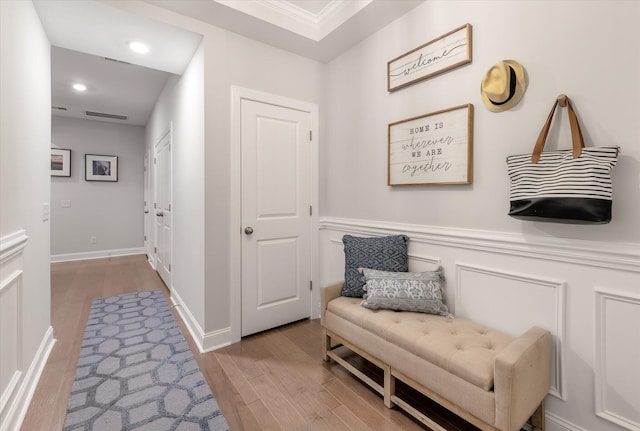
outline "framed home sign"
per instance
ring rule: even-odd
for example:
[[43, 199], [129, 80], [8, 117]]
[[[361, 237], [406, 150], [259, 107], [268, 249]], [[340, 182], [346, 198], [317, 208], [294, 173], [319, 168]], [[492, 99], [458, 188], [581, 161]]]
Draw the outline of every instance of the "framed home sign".
[[105, 181], [118, 182], [118, 157], [116, 156], [103, 155], [85, 154], [85, 181]]
[[468, 63], [472, 62], [472, 29], [471, 24], [465, 24], [390, 61], [387, 64], [387, 80], [389, 93], [394, 91]]
[[467, 104], [392, 123], [388, 125], [388, 186], [404, 185], [432, 185], [471, 184], [472, 178], [473, 104]]
[[50, 174], [51, 176], [70, 177], [71, 175], [71, 150], [67, 149], [51, 148], [51, 157]]

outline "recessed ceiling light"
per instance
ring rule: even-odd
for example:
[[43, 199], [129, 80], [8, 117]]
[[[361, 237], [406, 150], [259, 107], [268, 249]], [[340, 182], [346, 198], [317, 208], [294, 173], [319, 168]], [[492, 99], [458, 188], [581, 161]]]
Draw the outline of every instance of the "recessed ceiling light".
[[129, 48], [133, 51], [140, 54], [144, 54], [148, 53], [150, 49], [149, 46], [141, 42], [132, 42], [129, 44]]
[[80, 83], [76, 83], [72, 86], [74, 90], [82, 92], [82, 91], [86, 91], [87, 89], [86, 85]]

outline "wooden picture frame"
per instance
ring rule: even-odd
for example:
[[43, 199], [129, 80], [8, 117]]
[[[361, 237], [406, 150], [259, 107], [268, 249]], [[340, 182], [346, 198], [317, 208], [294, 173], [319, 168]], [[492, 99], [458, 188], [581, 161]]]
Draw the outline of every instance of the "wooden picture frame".
[[467, 23], [388, 62], [387, 67], [387, 83], [388, 91], [392, 92], [471, 62], [472, 58], [472, 25]]
[[473, 113], [473, 104], [466, 104], [388, 124], [388, 186], [409, 185], [437, 185], [472, 184]]
[[103, 155], [85, 154], [85, 181], [99, 181], [118, 182], [118, 156]]
[[69, 149], [51, 148], [50, 176], [67, 177], [71, 177], [71, 150]]

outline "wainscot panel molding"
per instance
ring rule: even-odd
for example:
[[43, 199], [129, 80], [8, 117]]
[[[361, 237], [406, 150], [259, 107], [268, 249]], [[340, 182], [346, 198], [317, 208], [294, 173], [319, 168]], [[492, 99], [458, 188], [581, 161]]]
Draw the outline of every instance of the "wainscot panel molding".
[[23, 271], [12, 267], [6, 277], [7, 261], [3, 261], [3, 274], [0, 280], [0, 315], [2, 319], [0, 326], [0, 340], [2, 340], [2, 347], [0, 351], [0, 424], [5, 422], [11, 416], [10, 411], [16, 403], [23, 382], [24, 370], [21, 352], [23, 348], [22, 343], [22, 291]]
[[19, 405], [20, 398], [19, 394], [23, 389], [25, 370], [21, 353], [23, 349], [22, 342], [23, 323], [22, 312], [23, 261], [22, 256], [28, 240], [25, 230], [19, 230], [0, 239], [0, 338], [1, 342], [0, 355], [0, 428], [5, 430], [4, 425], [14, 420], [16, 406]]
[[349, 232], [356, 235], [380, 236], [405, 233], [415, 242], [428, 244], [432, 244], [533, 258], [635, 272], [640, 273], [640, 245], [630, 243], [605, 243], [573, 239], [568, 245], [566, 239], [556, 238], [530, 237], [513, 233], [475, 230], [363, 220], [336, 218], [322, 218], [319, 223], [319, 230], [332, 230]]
[[137, 248], [104, 250], [92, 252], [70, 253], [53, 255], [51, 257], [51, 262], [62, 262], [80, 260], [104, 258], [119, 256], [135, 255], [140, 254], [145, 254], [145, 250], [142, 246]]
[[[563, 399], [563, 347], [565, 343], [565, 281], [547, 279], [536, 275], [527, 275], [471, 265], [456, 263], [457, 281], [455, 292], [455, 309], [457, 315], [502, 331], [513, 336], [518, 336], [534, 325], [550, 330], [554, 340], [552, 347], [551, 386], [549, 393], [558, 398]], [[486, 298], [490, 298], [491, 307], [486, 307], [487, 302]]]
[[18, 430], [33, 394], [43, 369], [54, 343], [52, 326], [48, 328], [32, 361], [29, 365], [22, 356], [23, 346], [23, 296], [24, 270], [23, 253], [28, 243], [28, 236], [24, 230], [20, 230], [0, 238], [0, 316], [2, 320], [0, 326], [0, 430]]
[[546, 426], [545, 431], [589, 431], [561, 418], [554, 414], [549, 412], [545, 413]]
[[171, 288], [171, 300], [176, 310], [184, 322], [198, 348], [200, 353], [206, 353], [227, 346], [231, 344], [231, 328], [229, 327], [206, 333], [204, 331], [175, 289]]
[[38, 383], [47, 361], [55, 343], [53, 331], [53, 327], [49, 327], [44, 336], [29, 367], [22, 377], [20, 385], [15, 392], [15, 399], [7, 406], [6, 411], [3, 410], [0, 417], [0, 430], [5, 431], [19, 431]]
[[640, 357], [640, 339], [637, 335], [637, 331], [640, 326], [640, 296], [599, 287], [595, 289], [596, 316], [595, 321], [595, 413], [600, 417], [632, 431], [640, 431], [640, 411], [637, 406], [640, 401], [640, 369], [637, 364]]

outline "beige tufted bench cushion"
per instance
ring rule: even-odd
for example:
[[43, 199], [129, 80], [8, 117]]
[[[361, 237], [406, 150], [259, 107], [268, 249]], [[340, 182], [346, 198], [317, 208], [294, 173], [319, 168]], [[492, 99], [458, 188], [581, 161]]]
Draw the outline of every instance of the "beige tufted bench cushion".
[[[494, 384], [494, 367], [496, 355], [514, 340], [515, 338], [476, 323], [456, 317], [452, 319], [446, 317], [428, 314], [408, 312], [397, 312], [389, 310], [369, 310], [360, 305], [361, 299], [357, 298], [340, 297], [330, 301], [326, 310], [413, 354], [486, 391], [491, 390]], [[387, 362], [386, 358], [379, 358]]]

